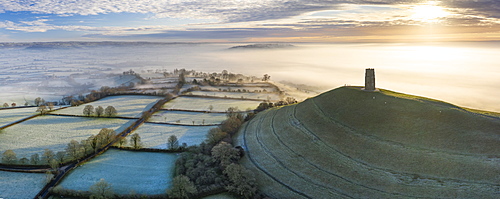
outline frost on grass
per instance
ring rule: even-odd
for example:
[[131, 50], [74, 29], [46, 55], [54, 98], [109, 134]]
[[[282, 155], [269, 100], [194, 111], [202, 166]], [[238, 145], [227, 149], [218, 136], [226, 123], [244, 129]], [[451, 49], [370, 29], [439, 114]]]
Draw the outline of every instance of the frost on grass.
[[49, 149], [55, 152], [58, 151], [63, 151], [69, 142], [73, 140], [79, 141], [87, 138], [91, 135], [96, 135], [103, 128], [109, 128], [119, 132], [135, 120], [103, 118], [67, 117], [68, 116], [40, 116], [5, 129], [0, 134], [0, 152], [8, 150], [12, 150], [16, 153], [18, 158], [26, 157], [28, 158], [35, 153], [43, 153], [44, 149]]
[[154, 114], [149, 120], [151, 122], [157, 122], [174, 123], [192, 125], [194, 120], [194, 125], [198, 125], [219, 124], [227, 118], [225, 113], [204, 113], [192, 112], [170, 111], [159, 111]]
[[83, 108], [87, 105], [91, 105], [95, 108], [99, 106], [105, 108], [108, 106], [112, 106], [116, 108], [117, 112], [117, 116], [128, 117], [140, 117], [142, 112], [149, 109], [154, 103], [158, 101], [162, 97], [150, 96], [137, 96], [126, 95], [122, 96], [115, 96], [107, 97], [97, 101], [76, 107], [72, 107], [54, 112], [56, 114], [81, 115], [83, 115]]
[[189, 146], [193, 145], [197, 145], [205, 140], [209, 129], [214, 127], [196, 126], [177, 126], [173, 125], [155, 124], [147, 123], [140, 126], [135, 132], [138, 133], [141, 137], [143, 148], [149, 148], [166, 149], [167, 147], [166, 143], [171, 135], [175, 135], [179, 140], [179, 144], [185, 143]]
[[9, 198], [24, 199], [29, 199], [34, 198], [37, 193], [43, 188], [45, 184], [46, 174], [30, 173], [8, 172], [4, 171], [0, 171], [0, 198], [11, 199]]
[[244, 111], [248, 109], [254, 110], [261, 102], [259, 101], [238, 100], [224, 99], [197, 98], [196, 98], [192, 97], [179, 97], [165, 104], [162, 108], [169, 109], [181, 109], [185, 110], [206, 111], [210, 111], [208, 106], [213, 105], [213, 111], [223, 112], [224, 111], [231, 107], [236, 107], [240, 110]]
[[165, 190], [170, 187], [173, 177], [173, 172], [177, 155], [178, 154], [145, 152], [138, 152], [124, 151], [115, 149], [111, 149], [103, 154], [76, 169], [65, 178], [59, 185], [65, 188], [75, 190], [89, 190], [90, 186], [97, 182], [102, 178], [107, 182], [111, 184], [115, 193], [124, 194], [128, 194], [132, 189], [135, 193], [142, 194], [160, 194], [165, 193]]
[[248, 99], [254, 99], [267, 100], [278, 101], [280, 100], [280, 96], [278, 94], [274, 93], [252, 93], [234, 92], [230, 92], [210, 91], [191, 91], [193, 92], [188, 92], [187, 95], [191, 94], [194, 95], [208, 96], [217, 97], [239, 98]]
[[17, 108], [15, 109], [10, 109], [0, 110], [0, 126], [4, 126], [5, 125], [10, 124], [17, 121], [33, 115], [38, 113], [36, 113], [37, 108]]

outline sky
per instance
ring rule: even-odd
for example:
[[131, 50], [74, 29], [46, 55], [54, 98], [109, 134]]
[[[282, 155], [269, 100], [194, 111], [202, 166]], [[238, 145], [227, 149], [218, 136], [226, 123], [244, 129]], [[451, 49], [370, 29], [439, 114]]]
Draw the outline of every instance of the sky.
[[500, 41], [500, 0], [453, 0], [439, 1], [417, 0], [0, 0], [0, 42], [74, 41], [154, 41], [177, 42], [405, 42], [450, 41]]

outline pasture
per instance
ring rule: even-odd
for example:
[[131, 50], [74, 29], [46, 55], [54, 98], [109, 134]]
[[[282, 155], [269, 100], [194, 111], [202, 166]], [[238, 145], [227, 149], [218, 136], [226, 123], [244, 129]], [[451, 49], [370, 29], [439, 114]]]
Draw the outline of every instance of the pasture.
[[19, 159], [23, 157], [29, 158], [33, 153], [43, 153], [44, 149], [49, 149], [55, 152], [64, 150], [67, 145], [71, 140], [75, 140], [79, 141], [87, 138], [91, 135], [96, 135], [103, 128], [108, 128], [113, 129], [118, 132], [122, 131], [126, 127], [135, 120], [104, 118], [68, 117], [69, 116], [53, 116], [48, 115], [44, 116], [40, 116], [5, 129], [0, 134], [0, 153], [10, 149], [14, 151]]
[[162, 107], [165, 109], [177, 109], [188, 110], [201, 111], [205, 111], [209, 112], [209, 105], [213, 106], [213, 111], [220, 112], [227, 111], [228, 108], [233, 107], [237, 107], [239, 110], [244, 111], [248, 109], [253, 110], [262, 102], [256, 101], [241, 100], [227, 99], [217, 99], [205, 98], [183, 97], [179, 97], [167, 103]]
[[241, 91], [246, 90], [246, 92], [258, 93], [261, 92], [277, 92], [277, 90], [273, 87], [268, 87], [248, 86], [240, 86], [236, 87], [226, 86], [201, 86], [199, 87], [203, 90], [218, 91], [238, 92], [243, 92]]
[[177, 136], [180, 145], [185, 142], [189, 146], [193, 145], [197, 145], [205, 140], [209, 129], [214, 127], [206, 126], [185, 126], [167, 125], [161, 124], [145, 123], [138, 128], [135, 132], [139, 134], [141, 138], [143, 144], [143, 148], [147, 148], [166, 149], [167, 145], [168, 138], [172, 135]]
[[280, 96], [278, 94], [274, 93], [252, 93], [236, 92], [232, 92], [212, 91], [194, 91], [186, 93], [186, 95], [198, 95], [203, 96], [224, 97], [231, 98], [252, 99], [267, 100], [272, 101], [278, 101], [280, 100]]
[[43, 188], [46, 182], [46, 174], [34, 173], [26, 173], [12, 172], [0, 171], [0, 198], [9, 199], [30, 199], [34, 198], [37, 193]]
[[115, 193], [122, 194], [128, 194], [133, 191], [138, 194], [143, 194], [150, 195], [166, 193], [166, 189], [170, 187], [173, 176], [175, 162], [177, 158], [177, 154], [166, 153], [136, 152], [126, 151], [115, 149], [111, 149], [103, 154], [75, 169], [58, 185], [66, 189], [88, 191], [90, 187], [102, 178], [111, 185]]
[[[340, 88], [295, 105], [276, 108], [260, 113], [240, 130], [236, 145], [242, 145], [248, 150], [242, 163], [254, 171], [263, 191], [276, 198], [391, 198], [438, 197], [442, 196], [464, 198], [495, 198], [495, 191], [498, 187], [499, 159], [489, 154], [495, 154], [497, 149], [491, 144], [499, 142], [489, 127], [499, 125], [497, 121], [471, 113], [456, 111], [457, 107], [443, 102], [421, 98], [399, 98], [394, 94], [388, 94], [384, 91], [375, 93], [359, 91], [354, 88]], [[456, 131], [454, 135], [440, 129], [425, 133], [424, 129], [437, 123], [447, 126], [457, 122], [469, 123], [468, 121], [480, 122], [483, 127], [470, 132]], [[383, 129], [387, 130], [388, 125], [380, 120], [391, 120], [393, 114], [397, 115], [399, 120], [391, 125], [392, 131], [376, 132]], [[423, 120], [440, 113], [459, 120]], [[450, 140], [441, 140], [442, 144], [436, 147], [440, 139], [429, 142], [421, 142], [428, 139], [437, 138], [445, 134]], [[481, 140], [484, 144], [472, 147], [461, 140], [470, 140], [474, 142]], [[420, 138], [411, 142], [406, 138], [415, 132], [419, 132]], [[426, 121], [426, 125], [416, 126], [402, 120], [413, 120], [417, 124]], [[479, 135], [472, 140], [467, 134]], [[430, 115], [419, 114], [420, 110]], [[417, 127], [423, 131], [416, 131]]]
[[95, 109], [99, 106], [105, 108], [108, 106], [113, 106], [117, 111], [117, 116], [124, 117], [132, 117], [136, 118], [140, 117], [142, 112], [149, 109], [156, 102], [161, 99], [161, 97], [151, 96], [129, 95], [123, 95], [119, 96], [113, 96], [107, 97], [97, 101], [82, 105], [74, 107], [70, 107], [65, 109], [53, 112], [54, 114], [71, 115], [78, 115], [83, 116], [83, 110], [86, 105], [92, 105]]
[[159, 111], [154, 113], [152, 117], [148, 120], [151, 122], [161, 122], [181, 124], [189, 125], [193, 125], [193, 120], [195, 125], [200, 125], [219, 124], [226, 119], [226, 113], [204, 113], [194, 112], [172, 111]]
[[0, 109], [0, 126], [3, 126], [28, 117], [37, 114], [36, 110], [38, 109], [35, 107], [31, 108], [25, 108], [5, 109]]

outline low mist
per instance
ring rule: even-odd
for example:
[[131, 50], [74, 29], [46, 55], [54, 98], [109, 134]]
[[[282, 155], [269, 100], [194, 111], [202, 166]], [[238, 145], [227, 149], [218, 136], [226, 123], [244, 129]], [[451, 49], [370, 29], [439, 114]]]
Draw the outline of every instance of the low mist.
[[[63, 79], [71, 74], [82, 73], [106, 75], [112, 73], [119, 73], [132, 69], [139, 73], [143, 70], [164, 70], [171, 71], [177, 68], [184, 68], [207, 72], [219, 72], [223, 70], [257, 76], [269, 74], [274, 81], [285, 81], [313, 86], [319, 91], [325, 91], [345, 85], [364, 85], [364, 68], [375, 68], [377, 87], [442, 100], [461, 106], [500, 112], [500, 94], [497, 90], [500, 83], [500, 63], [495, 62], [500, 55], [500, 48], [494, 47], [495, 43], [474, 43], [408, 44], [293, 44], [294, 47], [279, 49], [228, 49], [239, 44], [172, 44], [83, 46], [70, 48], [53, 47], [33, 50], [25, 47], [0, 48], [0, 61], [3, 67], [0, 73], [0, 88], [14, 88], [18, 85], [33, 89], [49, 78]], [[35, 91], [24, 91], [15, 95], [36, 95]], [[98, 81], [94, 83], [96, 87], [101, 86]], [[4, 93], [1, 97], [12, 95]], [[58, 92], [59, 97], [65, 95]], [[0, 99], [2, 103], [7, 99]]]

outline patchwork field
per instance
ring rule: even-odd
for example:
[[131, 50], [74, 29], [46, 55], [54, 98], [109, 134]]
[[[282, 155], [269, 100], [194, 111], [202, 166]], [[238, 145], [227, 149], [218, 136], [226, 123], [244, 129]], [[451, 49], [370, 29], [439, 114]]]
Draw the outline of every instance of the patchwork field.
[[39, 191], [43, 188], [46, 182], [46, 174], [32, 173], [26, 173], [12, 172], [0, 171], [0, 198], [9, 199], [30, 199], [34, 198]]
[[143, 148], [149, 148], [166, 149], [168, 139], [171, 135], [175, 135], [179, 140], [179, 145], [185, 143], [189, 146], [193, 145], [197, 145], [205, 140], [209, 129], [214, 127], [199, 126], [201, 127], [193, 126], [181, 126], [171, 125], [157, 124], [147, 123], [140, 126], [135, 132], [140, 134], [143, 145]]
[[171, 111], [158, 111], [148, 120], [151, 122], [157, 122], [176, 123], [180, 124], [193, 125], [193, 121], [195, 122], [194, 125], [199, 125], [206, 124], [204, 125], [215, 124], [219, 124], [226, 119], [226, 113], [205, 113], [193, 112]]
[[186, 110], [205, 111], [209, 111], [209, 106], [212, 105], [213, 107], [213, 111], [222, 112], [226, 111], [229, 107], [237, 107], [239, 110], [244, 111], [248, 109], [254, 110], [262, 102], [256, 101], [241, 100], [221, 99], [200, 98], [186, 97], [179, 97], [167, 103], [162, 107], [165, 109], [179, 109]]
[[85, 139], [91, 135], [96, 134], [103, 128], [111, 128], [118, 132], [135, 120], [104, 118], [71, 117], [65, 116], [41, 116], [7, 128], [0, 132], [0, 153], [10, 149], [16, 153], [18, 158], [26, 157], [28, 158], [35, 153], [43, 153], [44, 149], [50, 149], [55, 152], [64, 150], [68, 143], [73, 139], [79, 141]]
[[219, 91], [227, 91], [234, 92], [238, 90], [247, 90], [247, 92], [277, 92], [277, 90], [273, 87], [257, 87], [241, 86], [237, 87], [225, 86], [200, 86], [200, 88], [204, 90]]
[[115, 193], [123, 194], [127, 194], [133, 191], [138, 194], [161, 194], [165, 193], [167, 188], [171, 187], [171, 182], [173, 178], [173, 170], [178, 154], [142, 152], [138, 152], [124, 151], [115, 149], [111, 149], [87, 163], [84, 164], [73, 171], [58, 185], [68, 189], [77, 190], [83, 190], [88, 191], [90, 187], [102, 178], [107, 182], [111, 184]]
[[[497, 150], [500, 143], [496, 129], [500, 129], [500, 118], [491, 118], [460, 110], [455, 106], [442, 102], [416, 97], [411, 98], [387, 91], [377, 92], [363, 92], [356, 88], [344, 87], [326, 93], [298, 104], [270, 110], [260, 113], [242, 128], [237, 140], [237, 145], [242, 145], [248, 150], [242, 163], [254, 171], [263, 191], [275, 198], [497, 198], [500, 187], [499, 168], [500, 161]], [[450, 133], [440, 128], [428, 129], [439, 125], [447, 127], [456, 133]], [[459, 123], [470, 126], [468, 131], [461, 131], [457, 128], [466, 128]], [[435, 117], [435, 114], [446, 114], [446, 117]], [[417, 135], [418, 139], [407, 139]], [[448, 139], [439, 139], [444, 135]], [[473, 145], [467, 143], [478, 143]]]
[[233, 98], [252, 99], [268, 100], [275, 101], [279, 101], [280, 99], [279, 95], [274, 93], [252, 93], [234, 92], [208, 91], [194, 91], [186, 93], [186, 95], [191, 95], [189, 94], [196, 95], [207, 96], [224, 97]]
[[28, 117], [34, 115], [38, 113], [36, 112], [37, 108], [36, 107], [34, 108], [26, 108], [6, 109], [0, 109], [0, 127], [14, 122]]
[[139, 117], [144, 110], [148, 110], [155, 102], [161, 99], [161, 97], [151, 96], [122, 95], [124, 96], [110, 96], [94, 102], [82, 105], [75, 107], [71, 107], [61, 110], [53, 112], [56, 114], [81, 115], [83, 115], [83, 110], [86, 105], [91, 105], [95, 108], [98, 106], [102, 106], [104, 109], [108, 106], [113, 106], [117, 111], [117, 116], [124, 117], [135, 117], [135, 118]]

